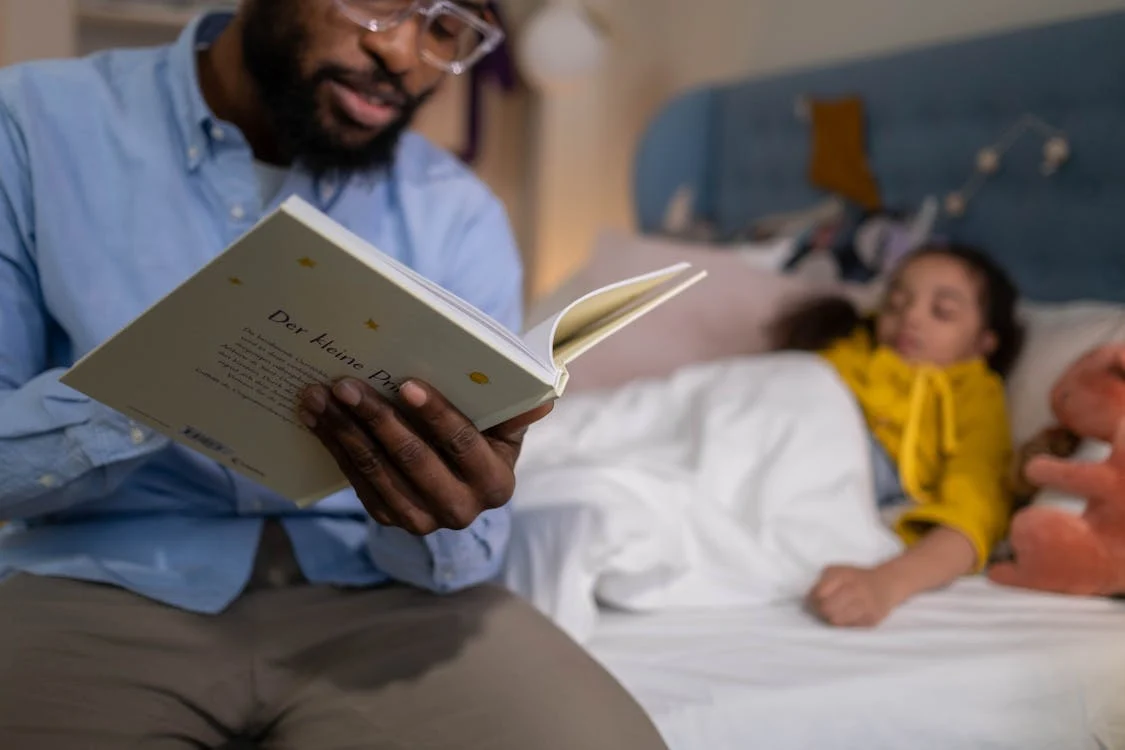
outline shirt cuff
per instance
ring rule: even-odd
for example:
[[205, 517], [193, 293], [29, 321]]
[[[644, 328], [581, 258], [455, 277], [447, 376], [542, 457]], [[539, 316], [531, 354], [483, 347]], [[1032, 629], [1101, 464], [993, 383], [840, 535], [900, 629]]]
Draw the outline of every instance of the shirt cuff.
[[81, 446], [93, 467], [106, 467], [160, 450], [172, 444], [170, 439], [127, 417], [95, 402], [93, 416], [86, 422], [71, 429], [71, 433]]
[[442, 529], [421, 538], [401, 529], [370, 522], [369, 549], [374, 564], [384, 573], [399, 581], [439, 593], [453, 592], [486, 582], [496, 577], [503, 561], [510, 532], [510, 512], [507, 507], [483, 512], [470, 526], [463, 530]]
[[471, 526], [461, 531], [442, 529], [423, 538], [431, 554], [434, 578], [438, 585], [454, 590], [482, 583], [495, 577], [498, 572], [505, 553], [510, 532], [510, 511], [506, 507], [481, 513]]
[[38, 437], [53, 433], [64, 437], [63, 450], [74, 458], [74, 448], [89, 461], [87, 468], [100, 468], [148, 454], [169, 444], [170, 440], [108, 407], [59, 382], [62, 370], [52, 370], [39, 375], [7, 398], [0, 409], [0, 438], [14, 439]]
[[60, 370], [52, 370], [38, 376], [16, 390], [5, 393], [0, 403], [0, 505], [5, 518], [26, 518], [59, 512], [89, 499], [105, 495], [127, 478], [147, 456], [168, 445], [169, 440], [130, 420], [125, 416], [59, 383]]

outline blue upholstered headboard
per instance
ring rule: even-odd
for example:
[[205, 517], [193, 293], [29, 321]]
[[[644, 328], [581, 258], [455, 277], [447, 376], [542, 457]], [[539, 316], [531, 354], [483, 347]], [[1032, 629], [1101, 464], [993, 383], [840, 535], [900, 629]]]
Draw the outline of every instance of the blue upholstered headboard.
[[695, 90], [674, 99], [653, 121], [641, 142], [635, 169], [635, 190], [639, 227], [644, 232], [658, 231], [670, 199], [685, 184], [695, 188], [695, 215], [710, 218], [724, 233], [740, 230], [756, 217], [811, 206], [825, 198], [807, 182], [810, 129], [795, 113], [798, 97], [862, 96], [866, 109], [869, 153], [886, 206], [901, 209], [915, 209], [928, 194], [941, 199], [968, 179], [979, 149], [996, 141], [1023, 115], [1031, 112], [1065, 131], [1071, 146], [1071, 159], [1051, 178], [1042, 177], [1043, 139], [1029, 134], [1018, 142], [960, 219], [943, 214], [936, 229], [941, 235], [983, 246], [1009, 268], [1027, 297], [1044, 301], [1091, 299], [1125, 301], [1125, 12], [817, 69]]

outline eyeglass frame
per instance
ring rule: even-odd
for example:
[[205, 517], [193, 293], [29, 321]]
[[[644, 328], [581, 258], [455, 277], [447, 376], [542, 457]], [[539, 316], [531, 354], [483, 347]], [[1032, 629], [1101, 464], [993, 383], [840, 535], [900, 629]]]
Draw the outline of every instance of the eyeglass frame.
[[[343, 17], [355, 24], [372, 32], [385, 32], [398, 27], [416, 13], [426, 19], [426, 25], [416, 37], [420, 59], [430, 65], [453, 75], [463, 74], [498, 47], [505, 37], [504, 31], [497, 26], [486, 21], [452, 0], [414, 0], [403, 10], [396, 13], [387, 20], [367, 19], [345, 0], [334, 0], [334, 4]], [[450, 62], [439, 59], [423, 47], [422, 33], [427, 33], [433, 18], [443, 12], [458, 17], [483, 36], [482, 41], [466, 60]]]

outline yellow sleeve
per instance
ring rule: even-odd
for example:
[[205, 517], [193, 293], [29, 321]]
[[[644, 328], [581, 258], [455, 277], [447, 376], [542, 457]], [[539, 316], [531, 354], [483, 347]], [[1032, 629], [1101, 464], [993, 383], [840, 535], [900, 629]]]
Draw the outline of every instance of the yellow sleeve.
[[960, 532], [968, 538], [976, 551], [978, 572], [984, 568], [993, 549], [1006, 533], [1012, 509], [1012, 500], [1006, 478], [1012, 449], [1003, 385], [999, 379], [991, 376], [960, 394], [956, 405], [958, 449], [945, 463], [933, 500], [906, 511], [898, 520], [896, 529], [907, 545], [915, 543], [933, 526], [944, 526]]

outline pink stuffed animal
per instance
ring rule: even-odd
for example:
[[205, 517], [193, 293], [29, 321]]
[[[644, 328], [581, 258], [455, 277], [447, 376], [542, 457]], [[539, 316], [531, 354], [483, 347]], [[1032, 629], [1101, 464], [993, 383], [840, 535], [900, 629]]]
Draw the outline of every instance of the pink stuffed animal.
[[1015, 561], [995, 564], [988, 575], [995, 583], [1057, 593], [1092, 596], [1125, 595], [1125, 344], [1112, 344], [1095, 349], [1074, 362], [1060, 378], [1052, 392], [1052, 408], [1062, 427], [1077, 436], [1112, 443], [1112, 454], [1102, 463], [1079, 463], [1047, 455], [1032, 457], [1023, 469], [1022, 476], [1034, 486], [1051, 487], [1087, 499], [1086, 509], [1081, 516], [1043, 507], [1028, 507], [1015, 515], [1009, 538]]

